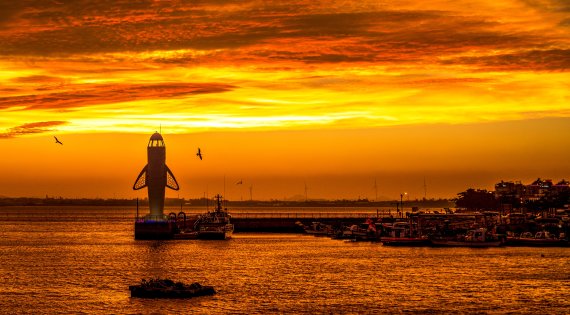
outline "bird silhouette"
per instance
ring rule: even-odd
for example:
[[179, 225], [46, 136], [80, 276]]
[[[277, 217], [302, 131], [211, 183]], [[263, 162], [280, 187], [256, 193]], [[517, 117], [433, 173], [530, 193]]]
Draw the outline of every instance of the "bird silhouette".
[[62, 145], [64, 144], [62, 142], [58, 140], [58, 138], [54, 136], [55, 139], [55, 143]]
[[196, 154], [200, 159], [201, 160], [202, 160], [202, 156], [200, 148], [198, 148], [198, 152]]

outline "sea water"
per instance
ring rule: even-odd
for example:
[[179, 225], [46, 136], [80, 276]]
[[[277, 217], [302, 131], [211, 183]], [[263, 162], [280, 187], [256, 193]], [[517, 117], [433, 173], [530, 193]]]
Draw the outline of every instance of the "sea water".
[[[438, 313], [452, 314], [477, 313], [502, 314], [570, 314], [570, 248], [394, 248], [375, 243], [356, 243], [298, 234], [271, 234], [235, 233], [233, 239], [226, 241], [182, 240], [164, 241], [135, 241], [133, 237], [132, 209], [116, 211], [109, 208], [86, 208], [0, 208], [0, 312], [7, 314], [140, 314], [272, 314], [276, 313], [297, 314]], [[131, 298], [128, 286], [156, 276], [189, 283], [194, 282], [214, 286], [218, 293], [213, 296], [174, 300], [160, 300]]]

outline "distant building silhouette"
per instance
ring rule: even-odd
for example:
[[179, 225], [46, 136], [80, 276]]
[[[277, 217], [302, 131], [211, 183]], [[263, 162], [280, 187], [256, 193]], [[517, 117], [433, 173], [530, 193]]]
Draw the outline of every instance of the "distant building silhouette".
[[544, 179], [538, 178], [534, 181], [526, 186], [519, 181], [501, 181], [495, 185], [495, 197], [500, 201], [502, 205], [506, 205], [514, 208], [518, 208], [530, 203], [551, 199], [558, 196], [562, 196], [565, 194], [570, 194], [570, 182], [564, 179], [563, 179], [556, 184], [555, 185], [551, 179]]

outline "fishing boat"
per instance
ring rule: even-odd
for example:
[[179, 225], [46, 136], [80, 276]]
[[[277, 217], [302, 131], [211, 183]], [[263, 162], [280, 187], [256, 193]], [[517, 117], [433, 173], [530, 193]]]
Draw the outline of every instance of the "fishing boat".
[[209, 239], [224, 240], [230, 238], [234, 230], [234, 226], [230, 222], [231, 215], [226, 210], [222, 208], [222, 201], [221, 203], [222, 196], [218, 194], [216, 197], [216, 206], [214, 211], [209, 211], [206, 213], [199, 216], [194, 224], [194, 230], [198, 239]]
[[203, 286], [198, 283], [193, 283], [189, 285], [179, 282], [175, 282], [169, 279], [152, 279], [148, 281], [142, 278], [141, 284], [138, 285], [128, 286], [131, 293], [131, 297], [144, 298], [190, 298], [199, 296], [212, 295], [216, 293], [212, 286]]
[[332, 226], [330, 225], [324, 224], [320, 222], [311, 222], [313, 223], [309, 226], [303, 226], [305, 233], [308, 234], [316, 236], [330, 236], [334, 235], [334, 230]]
[[350, 227], [346, 227], [339, 235], [337, 238], [344, 239], [349, 239], [357, 241], [378, 241], [378, 237], [375, 225], [373, 221], [369, 218], [363, 223], [356, 225], [351, 225]]
[[431, 238], [430, 241], [432, 246], [441, 247], [482, 247], [480, 248], [489, 247], [497, 247], [502, 245], [503, 243], [497, 236], [491, 233], [485, 228], [479, 228], [472, 230], [468, 231], [466, 235], [459, 235], [453, 239], [445, 238]]
[[565, 235], [562, 233], [561, 237], [556, 237], [552, 234], [546, 231], [540, 231], [534, 235], [530, 232], [526, 232], [517, 237], [509, 236], [507, 238], [507, 245], [512, 246], [518, 246], [541, 247], [565, 247], [570, 246], [569, 240], [564, 239]]
[[395, 222], [392, 224], [383, 224], [382, 227], [383, 232], [380, 238], [380, 242], [385, 246], [429, 246], [430, 242], [427, 236], [423, 236], [419, 235], [415, 232], [411, 228], [410, 223], [406, 222]]

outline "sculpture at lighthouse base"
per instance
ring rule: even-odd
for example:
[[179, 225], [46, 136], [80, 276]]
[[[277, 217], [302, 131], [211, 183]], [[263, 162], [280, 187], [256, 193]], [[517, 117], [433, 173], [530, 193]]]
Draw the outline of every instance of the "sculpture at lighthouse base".
[[176, 224], [164, 214], [164, 209], [165, 187], [175, 190], [179, 190], [179, 186], [173, 174], [165, 163], [166, 157], [166, 148], [162, 136], [156, 131], [150, 138], [147, 149], [147, 164], [139, 174], [133, 186], [134, 191], [147, 187], [148, 191], [148, 198], [150, 213], [142, 218], [137, 218], [135, 225], [135, 239], [171, 239], [176, 231]]

